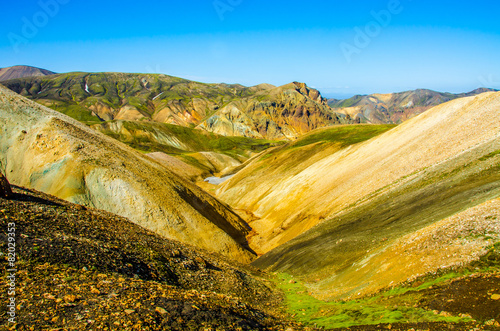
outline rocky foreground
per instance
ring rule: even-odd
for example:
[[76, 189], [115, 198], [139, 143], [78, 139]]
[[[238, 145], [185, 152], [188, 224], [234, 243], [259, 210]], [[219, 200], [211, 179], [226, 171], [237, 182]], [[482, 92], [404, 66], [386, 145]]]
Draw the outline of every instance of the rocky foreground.
[[[15, 293], [9, 294], [11, 282], [1, 282], [2, 303], [0, 307], [1, 329], [38, 330], [247, 330], [285, 330], [293, 324], [284, 320], [279, 310], [281, 297], [262, 277], [260, 271], [248, 267], [231, 265], [219, 256], [173, 241], [165, 239], [130, 222], [126, 219], [106, 212], [73, 204], [39, 192], [14, 186], [14, 196], [8, 200], [0, 197], [1, 241], [1, 263], [2, 275], [10, 275], [9, 269], [16, 268], [14, 281]], [[11, 266], [7, 254], [9, 233], [14, 233], [16, 259]], [[10, 308], [6, 305], [15, 297], [15, 324], [8, 322]]]

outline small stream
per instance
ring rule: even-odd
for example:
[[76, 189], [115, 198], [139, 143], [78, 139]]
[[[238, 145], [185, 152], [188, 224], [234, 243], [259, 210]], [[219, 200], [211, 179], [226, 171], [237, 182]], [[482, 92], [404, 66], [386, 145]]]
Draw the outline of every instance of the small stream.
[[233, 177], [235, 175], [227, 175], [229, 176], [219, 177], [209, 177], [205, 179], [204, 180], [204, 181], [214, 185], [218, 185]]

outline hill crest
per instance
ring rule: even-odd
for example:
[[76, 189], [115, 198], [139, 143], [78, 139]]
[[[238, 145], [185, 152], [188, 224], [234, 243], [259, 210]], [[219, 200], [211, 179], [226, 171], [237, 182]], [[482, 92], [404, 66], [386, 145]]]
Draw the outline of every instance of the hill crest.
[[57, 73], [48, 70], [30, 66], [20, 65], [8, 67], [0, 68], [0, 81], [4, 81], [8, 80], [28, 77], [43, 76], [52, 75]]
[[32, 77], [10, 80], [3, 83], [8, 88], [30, 99], [84, 122], [99, 122], [112, 120], [149, 121], [199, 128], [224, 135], [231, 135], [272, 139], [294, 138], [301, 134], [321, 126], [353, 122], [347, 116], [336, 114], [317, 90], [308, 87], [303, 83], [294, 82], [280, 87], [264, 84], [248, 87], [237, 84], [205, 84], [161, 74], [89, 73], [68, 73], [42, 77]]
[[347, 114], [354, 118], [358, 118], [362, 122], [377, 124], [386, 123], [401, 123], [437, 105], [456, 99], [476, 95], [487, 92], [496, 92], [497, 90], [485, 88], [479, 88], [470, 92], [456, 94], [439, 92], [427, 89], [420, 89], [396, 93], [363, 95], [356, 95], [351, 98], [342, 100], [332, 99], [328, 99], [328, 104], [336, 111], [340, 113]]

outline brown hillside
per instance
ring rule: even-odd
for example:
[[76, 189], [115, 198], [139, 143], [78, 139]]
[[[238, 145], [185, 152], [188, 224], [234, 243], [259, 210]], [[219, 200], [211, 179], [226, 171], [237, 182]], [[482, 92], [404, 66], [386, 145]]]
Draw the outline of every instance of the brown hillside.
[[253, 96], [232, 102], [199, 125], [198, 127], [222, 135], [272, 139], [294, 139], [308, 132], [317, 128], [338, 124], [355, 123], [348, 117], [339, 115], [328, 106], [326, 101], [317, 90], [308, 87], [303, 83], [294, 82], [274, 89], [262, 91]]
[[0, 81], [3, 81], [27, 77], [31, 77], [51, 75], [55, 74], [54, 72], [47, 70], [29, 66], [11, 66], [13, 67], [0, 68]]

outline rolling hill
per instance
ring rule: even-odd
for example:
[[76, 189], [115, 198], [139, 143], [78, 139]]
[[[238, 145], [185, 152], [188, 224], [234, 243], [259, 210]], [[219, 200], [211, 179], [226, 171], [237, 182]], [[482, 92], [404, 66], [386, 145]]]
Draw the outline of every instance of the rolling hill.
[[195, 181], [199, 181], [205, 178], [239, 166], [254, 155], [270, 147], [280, 144], [280, 142], [240, 137], [222, 136], [202, 130], [161, 123], [142, 121], [125, 121], [117, 120], [91, 125], [92, 128], [124, 143], [166, 164], [168, 168], [177, 174]]
[[[237, 175], [223, 185], [217, 195], [234, 207], [253, 213], [255, 220], [251, 223], [258, 239], [253, 242], [271, 243], [264, 247], [271, 250], [255, 261], [255, 265], [275, 271], [285, 272], [307, 279], [309, 290], [320, 297], [334, 299], [354, 297], [368, 294], [419, 275], [466, 264], [488, 252], [500, 239], [498, 224], [498, 199], [500, 195], [500, 180], [498, 168], [500, 161], [500, 123], [498, 113], [500, 106], [500, 93], [484, 93], [477, 96], [458, 99], [438, 106], [370, 140], [331, 152], [295, 173], [278, 172], [275, 176], [262, 176], [253, 190], [243, 175]], [[270, 155], [267, 167], [277, 167]]]
[[140, 225], [161, 235], [213, 251], [238, 260], [248, 262], [255, 256], [247, 247], [245, 236], [250, 228], [227, 206], [222, 204], [190, 182], [174, 174], [154, 160], [119, 142], [102, 134], [67, 116], [31, 101], [5, 88], [0, 86], [0, 120], [2, 131], [0, 138], [0, 167], [11, 183], [40, 190], [66, 200], [87, 206], [103, 209], [128, 218]]
[[459, 98], [477, 95], [486, 92], [491, 92], [496, 90], [484, 88], [480, 88], [468, 93], [455, 94], [438, 92], [430, 90], [422, 89], [398, 93], [364, 95], [357, 95], [351, 98], [343, 100], [329, 99], [328, 104], [336, 111], [343, 114], [349, 115], [353, 118], [359, 119], [362, 122], [378, 124], [385, 123], [400, 123], [442, 103]]
[[131, 120], [151, 120], [159, 122], [188, 126], [193, 126], [229, 101], [251, 94], [262, 87], [246, 88], [240, 85], [214, 84], [204, 84], [165, 75], [151, 74], [97, 73], [68, 73], [47, 77], [34, 77], [7, 81], [2, 83], [17, 93], [29, 98], [82, 121]]
[[32, 77], [52, 75], [57, 73], [47, 70], [29, 66], [13, 66], [11, 67], [0, 68], [0, 81], [4, 81], [8, 80], [28, 77]]
[[[220, 186], [216, 193], [218, 197], [235, 208], [241, 215], [246, 218], [253, 230], [249, 237], [249, 242], [256, 252], [262, 254], [302, 233], [325, 218], [329, 206], [328, 201], [318, 197], [315, 190], [320, 188], [324, 190], [323, 194], [336, 187], [329, 182], [327, 177], [312, 184], [307, 182], [310, 175], [308, 169], [319, 163], [323, 162], [336, 153], [392, 129], [395, 125], [352, 125], [318, 129], [307, 134], [293, 142], [269, 150], [254, 159], [230, 180]], [[318, 206], [316, 214], [306, 214], [304, 209], [314, 205]]]

